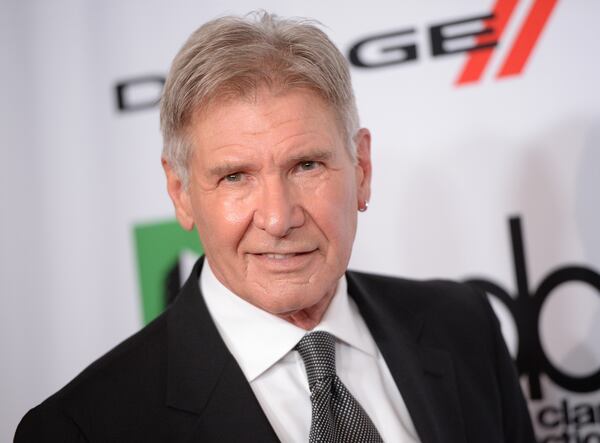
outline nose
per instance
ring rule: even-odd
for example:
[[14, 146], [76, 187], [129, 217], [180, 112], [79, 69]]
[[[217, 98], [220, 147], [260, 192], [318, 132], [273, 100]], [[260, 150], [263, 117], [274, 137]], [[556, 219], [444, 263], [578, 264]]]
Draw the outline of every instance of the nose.
[[293, 229], [302, 226], [305, 217], [304, 212], [299, 202], [299, 197], [297, 192], [290, 183], [281, 177], [268, 177], [263, 183], [256, 206], [253, 220], [256, 227], [265, 231], [272, 236], [280, 238], [285, 237]]

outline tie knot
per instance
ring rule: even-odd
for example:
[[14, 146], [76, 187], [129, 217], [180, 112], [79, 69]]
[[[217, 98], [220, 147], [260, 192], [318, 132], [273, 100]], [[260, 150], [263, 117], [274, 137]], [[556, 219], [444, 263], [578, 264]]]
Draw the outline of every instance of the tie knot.
[[306, 369], [309, 386], [311, 389], [317, 381], [327, 377], [335, 376], [335, 338], [332, 334], [322, 331], [316, 331], [307, 334], [299, 341], [295, 348], [299, 353], [304, 363]]

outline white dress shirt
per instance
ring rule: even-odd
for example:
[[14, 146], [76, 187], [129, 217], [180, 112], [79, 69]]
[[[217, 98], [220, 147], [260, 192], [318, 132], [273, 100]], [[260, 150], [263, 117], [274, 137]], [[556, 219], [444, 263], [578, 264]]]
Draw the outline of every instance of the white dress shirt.
[[[308, 442], [311, 422], [311, 407], [309, 386], [303, 362], [294, 347], [307, 331], [250, 304], [227, 289], [214, 275], [206, 259], [200, 277], [200, 287], [210, 313], [223, 340], [241, 368], [266, 416], [281, 442]], [[347, 294], [347, 283], [344, 275], [339, 281], [336, 292], [321, 322], [314, 330], [323, 330], [336, 336], [336, 371], [338, 376], [371, 418], [385, 442], [419, 442], [414, 426], [389, 370], [354, 302]]]

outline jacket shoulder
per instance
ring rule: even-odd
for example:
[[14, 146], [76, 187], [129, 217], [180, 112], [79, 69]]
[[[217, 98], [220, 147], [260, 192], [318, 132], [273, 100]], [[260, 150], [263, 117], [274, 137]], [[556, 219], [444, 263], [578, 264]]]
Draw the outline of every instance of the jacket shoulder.
[[437, 310], [448, 314], [456, 313], [482, 315], [482, 304], [487, 305], [484, 293], [479, 289], [469, 284], [450, 280], [438, 279], [423, 280], [409, 279], [392, 276], [352, 271], [348, 271], [349, 284], [353, 285], [373, 299], [375, 303], [387, 305], [391, 308], [396, 308], [409, 311], [415, 315], [423, 315], [434, 314]]
[[[386, 335], [404, 334], [419, 351], [419, 357], [430, 372], [434, 370], [440, 359], [427, 360], [426, 355], [445, 355], [450, 364], [447, 369], [451, 374], [462, 410], [470, 412], [465, 415], [465, 429], [469, 441], [484, 441], [483, 437], [493, 428], [498, 440], [523, 443], [535, 441], [525, 401], [520, 389], [517, 372], [504, 343], [498, 321], [484, 292], [472, 285], [445, 280], [432, 280], [422, 281], [356, 272], [350, 272], [348, 276], [349, 292], [354, 289], [361, 312], [370, 323], [372, 331], [377, 331], [380, 323], [386, 323]], [[484, 411], [472, 405], [486, 404]]]
[[166, 369], [166, 346], [167, 340], [166, 321], [167, 311], [152, 322], [92, 363], [64, 387], [27, 413], [18, 425], [15, 436], [15, 442], [43, 441], [85, 441], [81, 428], [90, 429], [104, 427], [110, 429], [112, 416], [126, 407], [135, 409], [138, 405], [143, 405], [147, 409], [149, 405], [159, 405], [164, 402], [164, 397], [159, 394], [163, 389], [155, 389], [163, 382]]
[[363, 315], [372, 325], [379, 321], [384, 321], [410, 333], [415, 339], [419, 339], [422, 343], [443, 348], [453, 352], [469, 348], [485, 350], [489, 348], [498, 327], [498, 322], [484, 292], [469, 284], [440, 279], [432, 280], [416, 280], [358, 272], [348, 273], [349, 291], [352, 287], [362, 300], [356, 300]]

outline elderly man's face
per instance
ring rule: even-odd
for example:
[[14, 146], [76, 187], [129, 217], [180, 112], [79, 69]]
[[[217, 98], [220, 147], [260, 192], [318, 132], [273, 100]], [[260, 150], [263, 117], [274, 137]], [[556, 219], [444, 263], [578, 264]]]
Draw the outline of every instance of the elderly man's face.
[[291, 321], [301, 326], [313, 326], [318, 322], [348, 264], [356, 229], [358, 206], [370, 197], [370, 134], [364, 128], [358, 134], [358, 161], [351, 160], [333, 112], [319, 96], [309, 90], [295, 89], [281, 95], [274, 95], [264, 88], [251, 100], [218, 101], [196, 116], [190, 128], [195, 150], [189, 164], [190, 182], [187, 191], [166, 163], [169, 192], [175, 204], [178, 219], [184, 228], [189, 229], [196, 225], [208, 260], [218, 279], [233, 292], [255, 306], [288, 319], [316, 316], [312, 322]]

